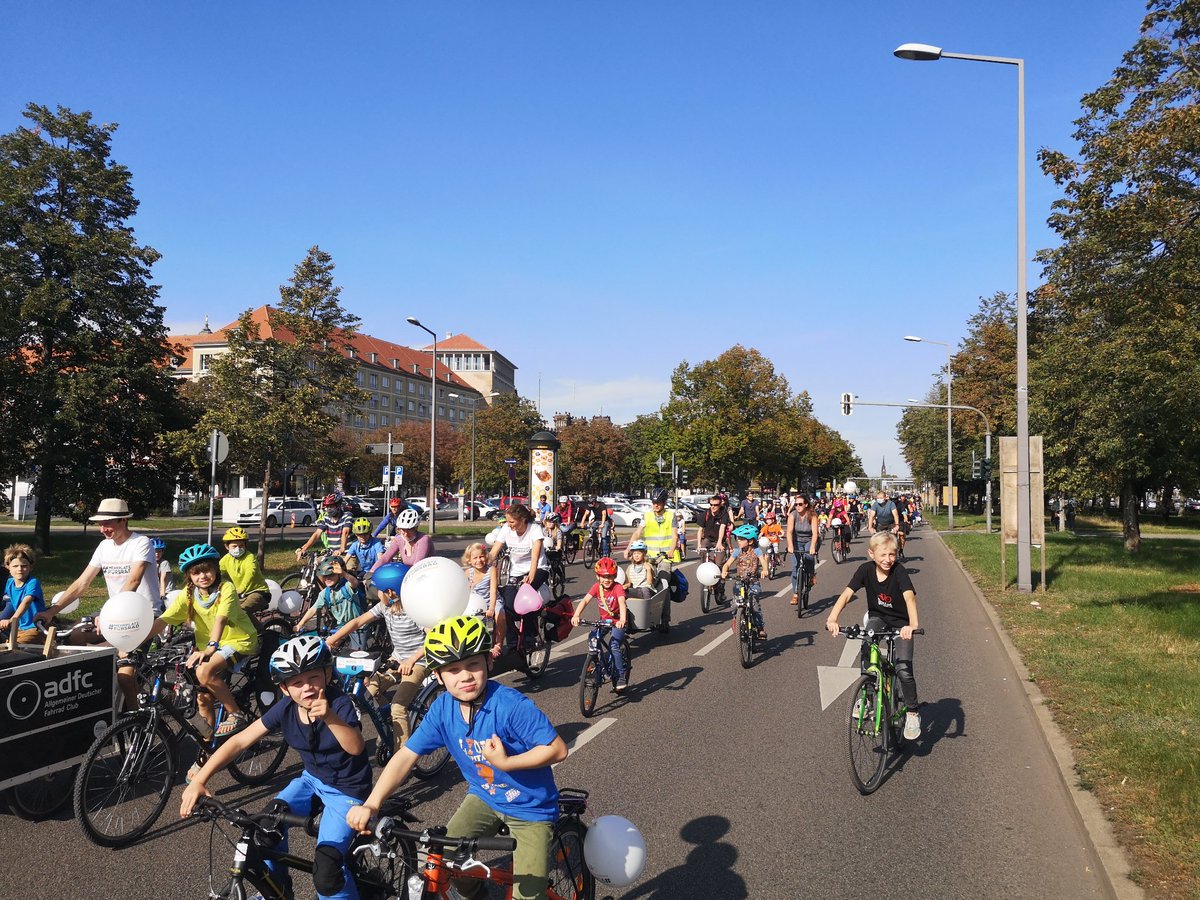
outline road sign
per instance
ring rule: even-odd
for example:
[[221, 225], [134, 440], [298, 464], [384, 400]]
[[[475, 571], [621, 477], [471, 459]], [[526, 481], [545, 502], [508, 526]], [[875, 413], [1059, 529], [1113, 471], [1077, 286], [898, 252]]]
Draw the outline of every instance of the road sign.
[[397, 465], [393, 467], [393, 473], [392, 471], [393, 478], [392, 487], [398, 487], [403, 485], [404, 466]]
[[215, 430], [212, 434], [212, 438], [207, 449], [207, 455], [210, 462], [213, 462], [213, 448], [215, 443], [216, 455], [216, 462], [221, 464], [227, 457], [229, 449], [227, 436], [222, 432]]
[[516, 465], [519, 461], [515, 458], [504, 458], [504, 463], [510, 466]]
[[[380, 442], [378, 443], [370, 443], [366, 445], [366, 450], [368, 454], [387, 455], [389, 446], [387, 442]], [[393, 455], [398, 455], [403, 454], [405, 448], [403, 442], [396, 442], [391, 445], [391, 451]]]

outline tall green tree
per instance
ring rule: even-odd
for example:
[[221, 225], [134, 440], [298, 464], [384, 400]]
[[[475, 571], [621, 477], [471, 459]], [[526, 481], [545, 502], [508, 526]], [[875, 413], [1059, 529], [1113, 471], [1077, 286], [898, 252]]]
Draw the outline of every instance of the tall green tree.
[[[508, 466], [502, 461], [506, 458], [517, 458], [515, 489], [519, 491], [527, 489], [529, 452], [527, 442], [533, 434], [545, 428], [545, 422], [532, 401], [514, 394], [504, 394], [485, 407], [481, 404], [476, 414], [476, 477], [477, 491], [508, 491]], [[453, 477], [460, 483], [469, 484], [471, 447], [469, 431], [453, 457]]]
[[[360, 320], [346, 311], [340, 303], [340, 287], [334, 283], [332, 257], [315, 245], [294, 268], [292, 278], [280, 288], [280, 305], [267, 308], [268, 322], [260, 323], [248, 309], [226, 335], [229, 351], [213, 358], [209, 367], [208, 405], [198, 426], [192, 432], [192, 446], [201, 451], [213, 427], [228, 435], [230, 460], [237, 471], [261, 473], [263, 496], [269, 495], [273, 475], [287, 467], [300, 465], [316, 473], [342, 472], [349, 461], [344, 441], [339, 438], [339, 427], [352, 418], [355, 407], [365, 402], [367, 395], [356, 383], [357, 362], [349, 351]], [[260, 561], [265, 549], [265, 526], [258, 547]], [[262, 520], [265, 525], [266, 503], [262, 504]]]
[[[661, 477], [658, 473], [657, 460], [664, 449], [669, 453], [672, 443], [667, 436], [669, 428], [659, 413], [642, 414], [623, 429], [629, 450], [623, 462], [622, 480], [625, 488], [640, 491], [659, 482]], [[706, 485], [698, 480], [698, 473], [689, 472], [691, 487], [696, 488]]]
[[607, 421], [577, 419], [557, 433], [562, 445], [559, 467], [560, 483], [559, 493], [601, 493], [614, 488], [621, 482], [626, 471], [626, 460], [630, 452], [630, 445], [623, 430]]
[[117, 126], [94, 124], [90, 113], [30, 104], [23, 113], [29, 124], [0, 137], [0, 300], [5, 305], [0, 328], [0, 373], [5, 395], [0, 456], [5, 474], [33, 474], [38, 503], [34, 541], [44, 550], [50, 549], [50, 513], [80, 504], [89, 508], [102, 496], [124, 496], [139, 513], [169, 500], [176, 466], [162, 435], [185, 424], [171, 372], [163, 309], [156, 303], [159, 288], [149, 280], [158, 252], [137, 242], [130, 221], [138, 209], [129, 170], [111, 159], [111, 138]]
[[1194, 349], [1200, 339], [1200, 73], [1200, 11], [1195, 0], [1151, 0], [1138, 38], [1106, 84], [1082, 98], [1083, 115], [1076, 121], [1077, 158], [1060, 151], [1042, 150], [1041, 167], [1065, 191], [1048, 220], [1063, 242], [1040, 254], [1047, 281], [1037, 293], [1030, 343], [1039, 353], [1030, 366], [1038, 388], [1030, 400], [1048, 441], [1046, 451], [1049, 474], [1069, 483], [1121, 492], [1125, 545], [1131, 553], [1140, 549], [1139, 502], [1147, 489], [1185, 481], [1195, 483], [1200, 450], [1200, 360]]

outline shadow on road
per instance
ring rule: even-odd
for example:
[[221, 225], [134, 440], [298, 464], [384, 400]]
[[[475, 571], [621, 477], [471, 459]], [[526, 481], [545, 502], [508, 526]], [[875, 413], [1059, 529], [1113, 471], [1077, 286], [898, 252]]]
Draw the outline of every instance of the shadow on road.
[[632, 900], [644, 897], [654, 900], [677, 900], [681, 898], [697, 896], [697, 886], [703, 885], [703, 896], [728, 900], [742, 900], [749, 897], [745, 880], [732, 869], [738, 858], [737, 847], [721, 840], [729, 831], [730, 823], [724, 816], [711, 815], [693, 819], [680, 829], [680, 837], [687, 843], [695, 845], [682, 865], [669, 869], [621, 896], [621, 900]]
[[916, 742], [906, 742], [910, 754], [914, 756], [928, 756], [938, 742], [947, 739], [954, 739], [965, 736], [965, 713], [958, 698], [943, 698], [931, 703], [923, 703], [921, 707], [922, 735]]

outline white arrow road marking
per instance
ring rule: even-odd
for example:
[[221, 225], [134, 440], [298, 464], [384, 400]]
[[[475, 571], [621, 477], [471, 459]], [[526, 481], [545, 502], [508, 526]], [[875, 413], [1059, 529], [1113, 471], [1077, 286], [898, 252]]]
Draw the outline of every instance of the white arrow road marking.
[[[574, 739], [567, 743], [569, 753], [568, 758], [585, 745], [598, 736], [609, 727], [616, 723], [616, 719], [611, 717], [598, 720]], [[553, 768], [560, 764], [554, 764]]]
[[827, 709], [834, 702], [858, 679], [861, 673], [858, 661], [862, 643], [860, 639], [847, 640], [837, 666], [818, 666], [817, 670], [822, 711]]

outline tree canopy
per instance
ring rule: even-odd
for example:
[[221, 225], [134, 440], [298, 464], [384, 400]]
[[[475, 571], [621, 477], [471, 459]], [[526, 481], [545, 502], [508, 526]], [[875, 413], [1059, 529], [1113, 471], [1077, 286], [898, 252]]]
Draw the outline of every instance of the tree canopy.
[[111, 138], [117, 126], [94, 124], [90, 113], [30, 104], [23, 113], [30, 123], [0, 137], [0, 296], [5, 308], [0, 321], [0, 377], [4, 385], [2, 459], [4, 472], [33, 474], [38, 501], [35, 541], [43, 549], [49, 548], [51, 514], [76, 506], [89, 509], [103, 496], [123, 496], [139, 514], [170, 500], [177, 466], [163, 434], [183, 426], [187, 408], [178, 400], [157, 287], [149, 280], [158, 252], [137, 242], [129, 221], [138, 209], [129, 170], [111, 159]]

